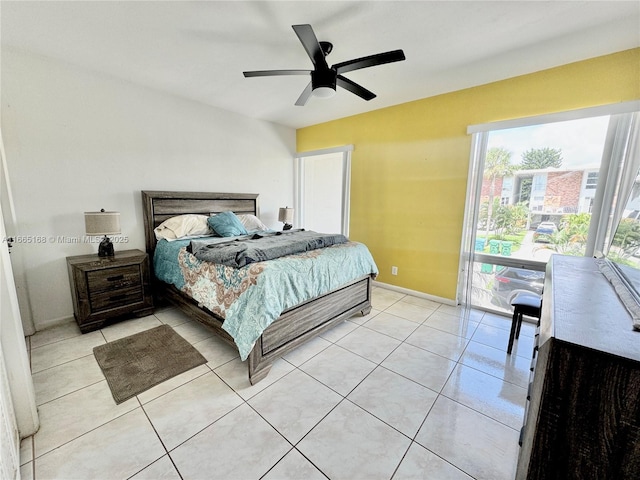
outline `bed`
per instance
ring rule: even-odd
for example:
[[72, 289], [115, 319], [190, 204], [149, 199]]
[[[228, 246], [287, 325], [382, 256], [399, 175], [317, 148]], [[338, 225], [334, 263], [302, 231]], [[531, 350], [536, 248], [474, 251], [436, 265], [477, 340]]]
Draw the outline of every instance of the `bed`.
[[[249, 381], [254, 384], [265, 378], [275, 360], [337, 324], [356, 314], [367, 315], [371, 309], [371, 286], [377, 270], [372, 271], [352, 279], [328, 291], [284, 309], [262, 332], [246, 355]], [[171, 217], [189, 214], [212, 215], [229, 211], [239, 215], [254, 215], [259, 217], [258, 194], [191, 192], [159, 191], [142, 191], [142, 197], [146, 250], [154, 264], [154, 256], [159, 245], [153, 230]], [[152, 266], [153, 292], [159, 303], [165, 301], [176, 306], [194, 319], [208, 326], [222, 338], [236, 347], [240, 346], [223, 326], [225, 318], [174, 285], [157, 279]], [[184, 258], [190, 254], [181, 249], [181, 254]]]

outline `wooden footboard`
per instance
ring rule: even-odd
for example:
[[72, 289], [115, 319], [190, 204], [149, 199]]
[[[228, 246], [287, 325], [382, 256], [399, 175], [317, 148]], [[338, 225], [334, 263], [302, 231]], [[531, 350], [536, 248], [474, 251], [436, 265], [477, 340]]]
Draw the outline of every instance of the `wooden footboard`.
[[[309, 340], [359, 312], [364, 316], [371, 311], [371, 294], [372, 276], [366, 276], [352, 283], [287, 310], [265, 330], [254, 346], [248, 358], [248, 371], [250, 383], [254, 384], [266, 377], [275, 360]], [[223, 320], [185, 295], [173, 286], [158, 282], [156, 294], [182, 310], [190, 317], [204, 324], [229, 343], [235, 346], [234, 340], [222, 327]]]
[[371, 311], [371, 276], [367, 276], [355, 282], [287, 310], [266, 329], [256, 343], [249, 356], [249, 378], [251, 383], [255, 384], [266, 376], [275, 360], [298, 346], [359, 312], [365, 315]]

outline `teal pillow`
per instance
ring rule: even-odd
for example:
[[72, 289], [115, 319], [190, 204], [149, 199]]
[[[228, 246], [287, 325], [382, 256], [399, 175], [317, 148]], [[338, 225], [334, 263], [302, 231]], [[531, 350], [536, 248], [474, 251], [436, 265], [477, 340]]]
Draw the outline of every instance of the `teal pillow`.
[[233, 212], [228, 211], [226, 212], [222, 212], [208, 218], [207, 223], [216, 234], [222, 237], [226, 237], [242, 235], [248, 235], [247, 231], [238, 218]]

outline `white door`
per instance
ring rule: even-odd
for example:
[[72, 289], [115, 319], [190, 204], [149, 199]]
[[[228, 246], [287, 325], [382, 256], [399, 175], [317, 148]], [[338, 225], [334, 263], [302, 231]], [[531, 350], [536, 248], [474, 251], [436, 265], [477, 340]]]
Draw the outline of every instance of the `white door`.
[[4, 360], [4, 354], [0, 344], [0, 446], [0, 478], [5, 479], [20, 479], [19, 468], [19, 447], [20, 441], [7, 377]]
[[[0, 437], [2, 441], [0, 450], [1, 478], [13, 479], [19, 477], [19, 440], [34, 434], [39, 427], [35, 396], [25, 339], [8, 245], [3, 212], [7, 202], [3, 201], [0, 205]], [[3, 160], [3, 175], [2, 186], [9, 185], [4, 175], [6, 166]], [[0, 142], [0, 152], [4, 160], [4, 153]]]

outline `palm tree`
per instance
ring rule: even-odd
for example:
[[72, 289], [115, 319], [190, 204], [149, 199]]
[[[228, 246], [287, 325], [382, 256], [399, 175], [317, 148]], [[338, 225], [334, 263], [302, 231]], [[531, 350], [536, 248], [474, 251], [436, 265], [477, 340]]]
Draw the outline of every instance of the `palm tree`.
[[487, 214], [486, 233], [485, 238], [488, 238], [491, 223], [493, 208], [493, 203], [495, 195], [495, 189], [496, 179], [511, 176], [517, 167], [511, 164], [511, 152], [502, 147], [493, 147], [487, 151], [485, 159], [484, 178], [489, 181], [489, 198]]

